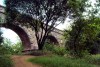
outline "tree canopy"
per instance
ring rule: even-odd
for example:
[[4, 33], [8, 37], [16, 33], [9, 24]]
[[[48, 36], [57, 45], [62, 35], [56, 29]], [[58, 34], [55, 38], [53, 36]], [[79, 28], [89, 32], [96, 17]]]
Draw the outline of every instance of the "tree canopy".
[[73, 10], [82, 10], [80, 11], [84, 10], [83, 5], [84, 5], [86, 0], [85, 1], [83, 0], [77, 1], [79, 0], [72, 1], [74, 0], [5, 0], [6, 8], [7, 17], [6, 20], [7, 18], [7, 23], [20, 24], [28, 26], [28, 25], [32, 27], [35, 31], [35, 37], [36, 35], [38, 45], [40, 50], [42, 49], [44, 44], [45, 44], [45, 41], [51, 31], [54, 30], [55, 27], [61, 23], [65, 23], [64, 22], [67, 17], [71, 17], [73, 14], [73, 16], [75, 15], [75, 11]]
[[74, 10], [75, 14], [76, 15], [72, 18], [74, 19], [72, 26], [71, 24], [71, 30], [65, 30], [65, 34], [63, 35], [65, 35], [66, 43], [66, 48], [70, 51], [71, 55], [79, 57], [83, 57], [85, 54], [89, 53], [94, 54], [98, 52], [98, 49], [100, 49], [100, 45], [99, 44], [100, 40], [98, 36], [100, 34], [99, 30], [100, 32], [100, 21], [99, 12], [98, 8], [100, 7], [98, 4], [98, 3], [94, 5], [94, 7], [87, 2], [87, 4], [90, 6], [84, 5], [83, 9], [84, 8], [85, 10], [84, 11], [78, 10], [80, 11]]

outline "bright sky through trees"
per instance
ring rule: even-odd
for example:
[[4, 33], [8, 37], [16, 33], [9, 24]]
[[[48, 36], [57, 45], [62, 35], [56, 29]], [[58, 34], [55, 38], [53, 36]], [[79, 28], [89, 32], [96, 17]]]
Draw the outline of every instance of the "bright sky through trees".
[[20, 39], [17, 34], [13, 31], [9, 29], [3, 28], [0, 29], [3, 31], [3, 35], [2, 35], [5, 39], [9, 39], [12, 43], [16, 43], [19, 42]]
[[3, 5], [4, 7], [4, 0], [0, 0], [0, 5]]

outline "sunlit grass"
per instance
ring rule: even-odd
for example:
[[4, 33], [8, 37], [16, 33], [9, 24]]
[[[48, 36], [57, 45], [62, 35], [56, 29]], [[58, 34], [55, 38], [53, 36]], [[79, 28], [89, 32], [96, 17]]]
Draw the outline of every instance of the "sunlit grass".
[[82, 59], [68, 58], [63, 57], [59, 56], [44, 56], [40, 57], [34, 58], [29, 59], [30, 62], [42, 65], [44, 67], [99, 67], [97, 65], [90, 63], [86, 60]]

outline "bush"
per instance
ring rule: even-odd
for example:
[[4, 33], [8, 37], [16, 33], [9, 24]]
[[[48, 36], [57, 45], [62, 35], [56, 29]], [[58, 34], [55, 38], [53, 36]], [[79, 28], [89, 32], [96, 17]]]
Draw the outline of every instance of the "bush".
[[53, 53], [57, 55], [64, 56], [67, 52], [65, 48], [64, 47], [56, 46], [55, 45], [53, 52]]
[[10, 57], [11, 56], [7, 56], [11, 53], [10, 52], [8, 49], [9, 48], [7, 48], [2, 45], [0, 45], [0, 67], [13, 67], [12, 61]]
[[0, 67], [12, 67], [13, 65], [12, 66], [12, 61], [10, 57], [9, 55], [8, 57], [9, 53], [8, 49], [1, 45], [0, 46]]
[[10, 46], [13, 51], [12, 50], [12, 54], [14, 54], [21, 55], [22, 53], [23, 48], [24, 49], [21, 42], [19, 42], [15, 44], [11, 46]]
[[10, 54], [14, 55], [12, 54], [18, 54], [18, 55], [22, 54], [23, 47], [21, 42], [16, 42], [18, 43], [14, 44], [8, 39], [5, 39], [3, 42], [2, 46], [5, 48], [6, 48], [6, 49], [9, 53]]
[[13, 66], [10, 56], [6, 56], [2, 55], [0, 57], [0, 67], [13, 67]]
[[51, 53], [50, 52], [54, 54], [62, 56], [66, 54], [67, 52], [65, 48], [63, 47], [59, 47], [61, 46], [57, 45], [46, 43], [43, 49], [44, 53], [45, 52]]
[[46, 43], [43, 48], [44, 51], [53, 51], [54, 49], [54, 44], [52, 44]]
[[[0, 67], [12, 67], [12, 62], [9, 55], [8, 57], [6, 54], [9, 54], [9, 51], [6, 49], [8, 48], [6, 48], [2, 45], [1, 45], [3, 41], [2, 32], [0, 28]], [[0, 19], [1, 21], [1, 17]]]

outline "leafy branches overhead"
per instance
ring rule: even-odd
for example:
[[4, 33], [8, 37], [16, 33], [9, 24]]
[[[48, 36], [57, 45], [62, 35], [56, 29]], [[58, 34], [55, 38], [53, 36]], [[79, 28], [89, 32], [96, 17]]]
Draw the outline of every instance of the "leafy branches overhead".
[[[5, 0], [6, 6], [7, 7], [6, 10], [8, 16], [7, 17], [7, 22], [10, 22], [15, 24], [17, 23], [19, 24], [23, 24], [31, 26], [35, 31], [35, 35], [37, 39], [37, 44], [38, 42], [39, 49], [43, 49], [42, 48], [48, 35], [55, 27], [61, 23], [63, 23], [67, 16], [68, 15], [70, 14], [70, 7], [68, 6], [69, 4], [69, 0]], [[17, 22], [15, 23], [15, 21], [19, 21]], [[40, 30], [42, 31], [39, 31]]]
[[[57, 23], [54, 22], [59, 21], [63, 22], [67, 14], [68, 8], [67, 4], [67, 0], [27, 0], [29, 1], [25, 0], [6, 0], [7, 9], [7, 13], [8, 12], [11, 14], [14, 10], [15, 12], [15, 10], [22, 14], [28, 15], [35, 19], [36, 20], [40, 21], [46, 24], [47, 25], [53, 26], [54, 24], [56, 27]], [[14, 19], [17, 17], [13, 18], [15, 17], [11, 18], [11, 19], [15, 18]], [[46, 28], [45, 26], [44, 28]]]
[[5, 0], [6, 6], [7, 18], [7, 22], [10, 23], [10, 22], [14, 24], [20, 24], [24, 25], [23, 24], [27, 26], [31, 26], [35, 31], [35, 34], [39, 48], [40, 49], [42, 49], [44, 45], [46, 39], [49, 34], [55, 27], [61, 23], [64, 23], [64, 19], [65, 21], [66, 17], [73, 18], [73, 17], [78, 18], [80, 18], [78, 17], [82, 15], [83, 11], [85, 11], [86, 1], [88, 0]]

